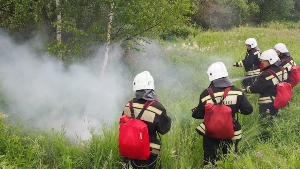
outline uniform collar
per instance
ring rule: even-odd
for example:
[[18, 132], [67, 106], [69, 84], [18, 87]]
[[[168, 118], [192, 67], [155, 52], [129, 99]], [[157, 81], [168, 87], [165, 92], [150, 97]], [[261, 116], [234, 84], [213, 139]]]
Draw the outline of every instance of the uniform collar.
[[228, 77], [222, 77], [224, 78], [220, 78], [212, 81], [212, 84], [216, 87], [224, 87], [233, 86], [233, 84]]

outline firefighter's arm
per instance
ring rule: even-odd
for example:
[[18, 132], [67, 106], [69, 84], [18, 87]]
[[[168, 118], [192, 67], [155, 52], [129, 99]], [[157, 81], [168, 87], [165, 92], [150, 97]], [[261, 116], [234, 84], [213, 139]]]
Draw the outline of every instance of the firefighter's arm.
[[268, 83], [270, 83], [263, 77], [261, 76], [260, 75], [253, 85], [249, 86], [247, 86], [245, 92], [250, 93], [262, 93], [269, 87]]
[[205, 103], [202, 102], [201, 98], [203, 98], [203, 92], [200, 96], [199, 102], [197, 107], [196, 107], [191, 110], [192, 112], [192, 117], [196, 119], [204, 119], [204, 109]]
[[240, 61], [233, 63], [233, 66], [236, 67], [244, 67], [243, 61]]
[[204, 114], [201, 107], [203, 106], [199, 105], [193, 109], [192, 112], [192, 117], [196, 119], [204, 119]]
[[257, 59], [258, 57], [259, 51], [257, 51], [253, 54], [254, 53], [251, 53], [243, 60], [242, 61], [243, 66], [246, 67], [251, 68]]
[[159, 120], [158, 118], [157, 128], [157, 130], [160, 134], [164, 135], [162, 134], [165, 134], [170, 131], [171, 125], [171, 118], [168, 116], [167, 115], [165, 111], [160, 115], [158, 116]]
[[238, 108], [241, 114], [247, 115], [252, 113], [253, 111], [253, 107], [247, 98], [244, 94], [242, 94], [241, 99], [241, 101]]

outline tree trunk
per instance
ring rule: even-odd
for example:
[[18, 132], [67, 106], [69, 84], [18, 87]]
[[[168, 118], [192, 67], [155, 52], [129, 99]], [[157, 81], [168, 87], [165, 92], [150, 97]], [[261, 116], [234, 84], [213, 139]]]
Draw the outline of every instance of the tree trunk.
[[[56, 37], [57, 43], [61, 43], [61, 22], [62, 22], [61, 18], [61, 14], [60, 11], [57, 15], [57, 22], [56, 33]], [[58, 53], [58, 58], [62, 64], [62, 53], [60, 49]], [[56, 0], [56, 8], [58, 9], [60, 4], [60, 0]]]
[[105, 75], [104, 74], [105, 69], [108, 61], [108, 53], [109, 55], [108, 51], [109, 53], [110, 39], [111, 41], [110, 37], [112, 24], [113, 14], [114, 3], [112, 1], [110, 8], [110, 12], [108, 16], [109, 16], [109, 20], [107, 34], [107, 41], [105, 49], [105, 54], [103, 63], [101, 72], [101, 76]]

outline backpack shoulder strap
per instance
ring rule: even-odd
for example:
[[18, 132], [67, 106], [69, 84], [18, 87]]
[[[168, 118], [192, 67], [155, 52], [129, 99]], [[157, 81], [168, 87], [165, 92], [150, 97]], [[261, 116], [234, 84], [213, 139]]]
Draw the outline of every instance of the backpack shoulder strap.
[[229, 90], [230, 92], [231, 86], [227, 86], [229, 87], [225, 88], [224, 92], [222, 98], [223, 96], [223, 99], [227, 97]]
[[152, 100], [154, 101], [146, 101], [146, 102], [143, 107], [141, 111], [136, 118], [136, 119], [140, 119], [142, 116], [145, 110], [151, 105], [156, 102], [158, 101], [156, 100]]
[[286, 59], [286, 58], [280, 60], [288, 62], [293, 66], [295, 66], [294, 63], [290, 62], [294, 59], [291, 57], [291, 60]]
[[284, 74], [284, 68], [280, 66], [279, 66], [282, 72], [282, 80], [280, 80], [276, 73], [272, 70], [271, 69], [265, 70], [277, 78], [279, 82], [285, 81], [284, 80], [284, 76], [283, 78]]
[[[228, 93], [231, 88], [231, 86], [230, 86], [226, 88], [225, 89], [221, 99], [220, 104], [222, 103], [225, 98], [226, 96], [227, 98]], [[215, 105], [216, 104], [218, 103], [216, 101], [211, 87], [209, 88], [207, 88], [207, 90], [211, 97]]]
[[266, 70], [266, 72], [270, 73], [272, 75], [276, 78], [277, 78], [280, 83], [280, 80], [274, 71], [270, 69]]
[[133, 105], [133, 101], [132, 99], [129, 103], [129, 107], [131, 114], [131, 118], [132, 118], [136, 117], [134, 115]]
[[217, 103], [215, 99], [214, 94], [211, 87], [210, 87], [208, 88], [207, 89], [207, 90], [211, 98], [214, 103], [214, 104], [218, 104]]

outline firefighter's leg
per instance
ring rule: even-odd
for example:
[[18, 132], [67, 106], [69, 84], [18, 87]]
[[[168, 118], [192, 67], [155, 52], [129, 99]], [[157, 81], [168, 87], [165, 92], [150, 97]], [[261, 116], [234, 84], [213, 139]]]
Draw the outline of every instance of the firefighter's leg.
[[263, 140], [267, 140], [271, 137], [272, 131], [273, 122], [273, 118], [277, 115], [278, 111], [278, 110], [274, 108], [273, 103], [265, 103], [267, 104], [263, 104], [259, 105], [260, 116], [260, 120], [259, 120], [261, 127], [261, 139]]
[[210, 164], [214, 165], [216, 160], [217, 160], [217, 148], [219, 144], [220, 141], [216, 139], [209, 138], [205, 136], [203, 136], [203, 142], [204, 158], [204, 165], [206, 165]]
[[151, 154], [149, 158], [146, 160], [132, 160], [131, 163], [133, 169], [155, 169], [155, 168], [157, 161], [158, 155], [156, 154]]
[[227, 153], [228, 154], [232, 147], [233, 143], [233, 141], [231, 140], [222, 140], [220, 144], [220, 147], [222, 151], [222, 156], [225, 157], [226, 157]]

